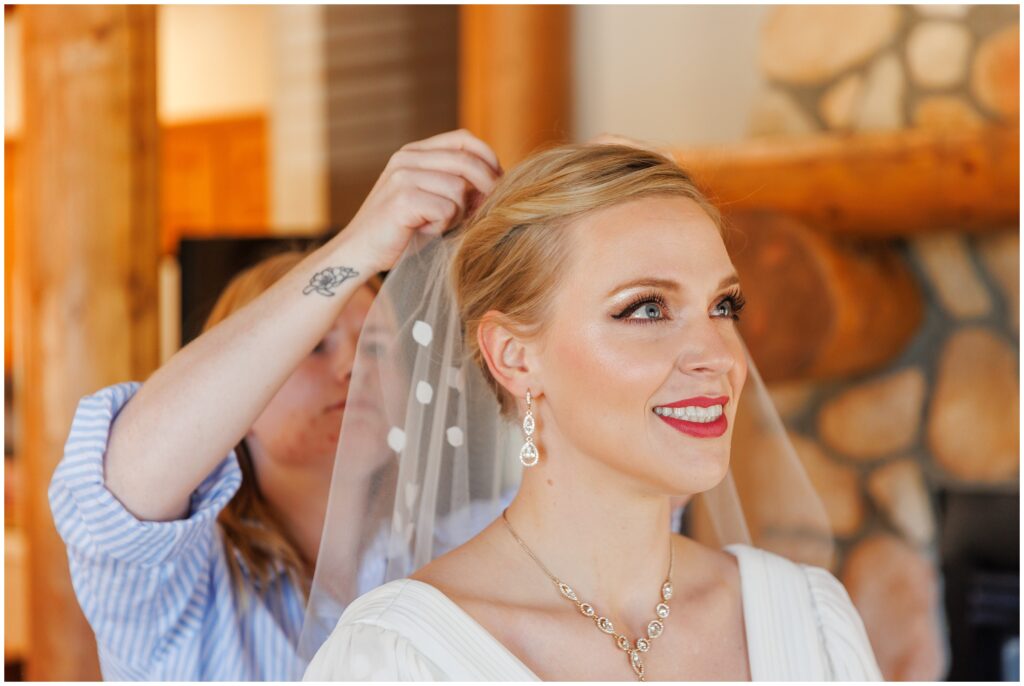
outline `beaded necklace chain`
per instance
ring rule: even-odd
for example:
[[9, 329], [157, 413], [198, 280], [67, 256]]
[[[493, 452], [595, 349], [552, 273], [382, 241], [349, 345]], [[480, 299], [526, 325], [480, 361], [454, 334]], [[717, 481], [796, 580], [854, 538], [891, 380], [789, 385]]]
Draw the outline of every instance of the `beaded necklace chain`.
[[670, 612], [668, 604], [673, 592], [671, 580], [673, 555], [671, 543], [668, 574], [661, 588], [662, 601], [655, 608], [656, 618], [649, 622], [646, 629], [647, 636], [638, 638], [632, 642], [623, 634], [616, 631], [613, 622], [600, 615], [592, 604], [581, 600], [573, 589], [550, 572], [518, 535], [507, 518], [506, 511], [502, 512], [502, 519], [513, 537], [556, 586], [562, 596], [575, 604], [582, 615], [594, 621], [595, 625], [600, 631], [613, 637], [618, 648], [627, 654], [631, 668], [639, 681], [644, 681], [645, 668], [642, 655], [650, 650], [653, 640], [659, 637], [664, 631], [664, 620], [668, 617]]

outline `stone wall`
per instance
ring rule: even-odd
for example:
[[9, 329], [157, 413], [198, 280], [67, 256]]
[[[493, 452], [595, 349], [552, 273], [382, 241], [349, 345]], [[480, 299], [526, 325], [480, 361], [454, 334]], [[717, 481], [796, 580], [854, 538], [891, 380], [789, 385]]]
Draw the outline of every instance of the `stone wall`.
[[[940, 488], [1019, 492], [1019, 226], [972, 237], [949, 225], [909, 239], [893, 239], [920, 280], [926, 299], [926, 319], [915, 339], [899, 357], [870, 375], [825, 383], [791, 383], [771, 389], [812, 478], [823, 494], [840, 545], [835, 569], [861, 613], [887, 680], [937, 680], [947, 675], [949, 650], [937, 553], [936, 494]], [[1015, 6], [795, 6], [774, 7], [766, 18], [761, 36], [760, 64], [769, 86], [751, 113], [749, 133], [753, 137], [803, 134], [824, 131], [882, 131], [915, 127], [958, 128], [997, 123], [1019, 124], [1019, 8]]]

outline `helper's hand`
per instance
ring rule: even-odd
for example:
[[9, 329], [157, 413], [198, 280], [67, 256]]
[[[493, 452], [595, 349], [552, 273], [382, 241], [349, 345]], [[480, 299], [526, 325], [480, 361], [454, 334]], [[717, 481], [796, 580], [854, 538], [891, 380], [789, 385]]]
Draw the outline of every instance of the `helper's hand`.
[[393, 154], [381, 175], [351, 222], [340, 234], [360, 256], [358, 262], [367, 272], [388, 270], [393, 267], [416, 230], [436, 236], [447, 231], [478, 206], [492, 190], [503, 172], [496, 155], [488, 145], [463, 128], [407, 144]]

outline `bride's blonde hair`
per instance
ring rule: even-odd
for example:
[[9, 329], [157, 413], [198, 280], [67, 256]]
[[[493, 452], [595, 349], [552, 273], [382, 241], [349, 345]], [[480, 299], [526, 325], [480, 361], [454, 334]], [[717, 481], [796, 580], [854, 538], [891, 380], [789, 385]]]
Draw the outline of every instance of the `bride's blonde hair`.
[[463, 325], [467, 355], [478, 365], [499, 400], [503, 417], [515, 418], [515, 398], [491, 376], [478, 344], [477, 331], [484, 315], [492, 309], [503, 314], [503, 323], [519, 335], [530, 337], [542, 333], [561, 269], [567, 260], [570, 243], [563, 228], [584, 214], [643, 197], [660, 196], [686, 197], [696, 202], [724, 233], [721, 213], [698, 188], [689, 174], [672, 160], [656, 152], [617, 144], [571, 143], [537, 151], [503, 176], [494, 190], [458, 231], [458, 242], [450, 276]]

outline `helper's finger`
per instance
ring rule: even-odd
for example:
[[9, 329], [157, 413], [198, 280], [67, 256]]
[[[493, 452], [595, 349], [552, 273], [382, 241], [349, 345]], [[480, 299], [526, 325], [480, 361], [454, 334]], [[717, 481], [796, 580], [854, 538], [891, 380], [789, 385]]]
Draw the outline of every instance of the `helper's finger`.
[[489, 145], [465, 129], [458, 129], [453, 131], [444, 132], [423, 140], [408, 144], [403, 148], [423, 150], [451, 148], [458, 150], [465, 150], [475, 155], [489, 164], [494, 171], [500, 175], [503, 171], [497, 156]]
[[475, 154], [465, 151], [450, 149], [433, 149], [423, 150], [403, 148], [392, 157], [394, 168], [419, 169], [444, 172], [463, 177], [482, 193], [489, 194], [496, 184], [498, 176], [496, 172]]

